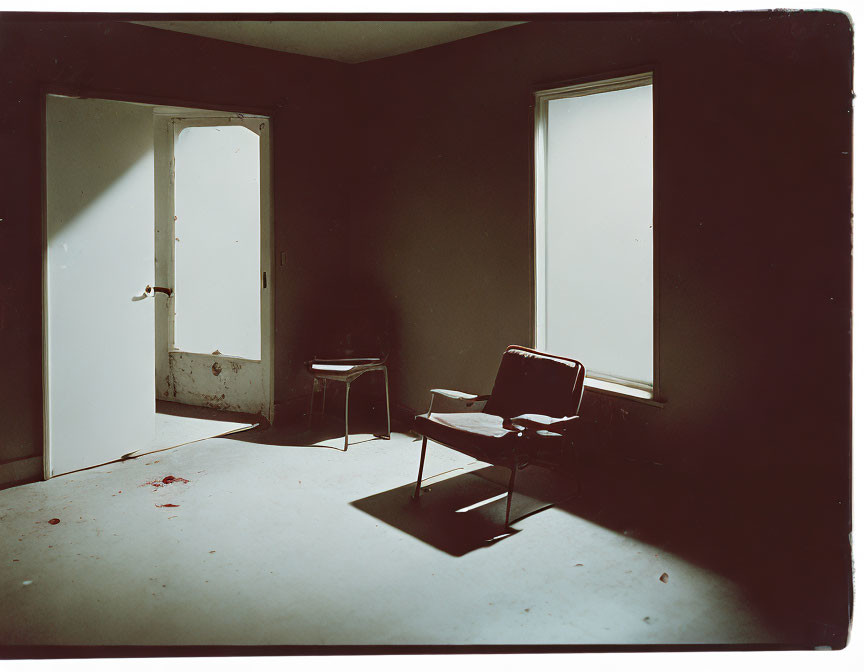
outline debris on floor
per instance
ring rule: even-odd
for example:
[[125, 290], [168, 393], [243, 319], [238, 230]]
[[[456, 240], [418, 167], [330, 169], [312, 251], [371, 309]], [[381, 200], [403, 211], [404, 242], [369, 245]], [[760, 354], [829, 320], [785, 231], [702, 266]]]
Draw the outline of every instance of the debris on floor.
[[49, 520], [48, 523], [52, 525], [56, 525], [60, 523], [60, 519], [58, 518], [53, 518]]
[[152, 487], [157, 488], [174, 483], [188, 483], [190, 480], [180, 477], [176, 477], [172, 475], [169, 475], [161, 479], [155, 479], [142, 484], [142, 486], [154, 486]]
[[158, 508], [170, 508], [168, 507], [174, 508], [179, 507], [179, 505], [170, 503], [165, 503], [167, 504], [156, 504], [155, 506]]
[[669, 577], [668, 573], [664, 572], [659, 578], [660, 581], [664, 583], [668, 583]]

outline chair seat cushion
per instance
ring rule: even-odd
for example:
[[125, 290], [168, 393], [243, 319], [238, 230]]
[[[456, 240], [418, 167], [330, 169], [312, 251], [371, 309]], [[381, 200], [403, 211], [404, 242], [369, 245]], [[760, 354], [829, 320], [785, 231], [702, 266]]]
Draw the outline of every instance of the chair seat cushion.
[[503, 428], [503, 417], [480, 412], [461, 412], [459, 413], [434, 413], [430, 415], [430, 420], [450, 428], [475, 434], [490, 438], [501, 438], [514, 433], [514, 430]]
[[352, 379], [363, 372], [383, 367], [383, 359], [359, 359], [355, 361], [348, 360], [344, 361], [319, 361], [313, 360], [307, 363], [308, 370], [314, 377], [337, 379]]
[[433, 413], [428, 417], [421, 415], [415, 417], [414, 430], [436, 442], [489, 463], [510, 465], [515, 447], [517, 456], [521, 459], [535, 448], [527, 437], [521, 436], [519, 431], [505, 428], [503, 417], [481, 412], [465, 412], [461, 413]]
[[357, 367], [353, 365], [322, 364], [312, 364], [310, 368], [314, 371], [331, 372], [347, 372]]

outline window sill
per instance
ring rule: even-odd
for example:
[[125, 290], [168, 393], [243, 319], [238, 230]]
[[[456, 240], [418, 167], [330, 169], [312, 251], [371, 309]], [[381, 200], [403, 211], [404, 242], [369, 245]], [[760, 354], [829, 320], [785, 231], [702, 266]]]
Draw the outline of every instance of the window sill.
[[652, 392], [620, 384], [594, 378], [586, 377], [585, 382], [585, 387], [591, 391], [604, 395], [622, 398], [661, 408], [665, 406], [665, 402], [658, 400], [654, 397]]

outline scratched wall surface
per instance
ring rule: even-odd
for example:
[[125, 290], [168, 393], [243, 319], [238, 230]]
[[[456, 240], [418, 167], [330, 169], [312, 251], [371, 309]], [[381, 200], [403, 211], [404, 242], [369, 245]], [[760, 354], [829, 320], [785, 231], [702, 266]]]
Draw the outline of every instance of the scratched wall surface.
[[309, 384], [302, 367], [326, 321], [317, 318], [317, 305], [334, 302], [334, 293], [345, 284], [347, 197], [342, 156], [351, 121], [343, 119], [345, 65], [329, 61], [281, 53], [116, 22], [46, 20], [4, 14], [0, 20], [0, 177], [4, 186], [0, 216], [0, 349], [15, 356], [6, 358], [0, 390], [0, 463], [42, 454], [41, 216], [41, 86], [144, 99], [149, 102], [273, 114], [275, 251], [285, 251], [285, 264], [275, 267], [275, 403], [307, 394]]

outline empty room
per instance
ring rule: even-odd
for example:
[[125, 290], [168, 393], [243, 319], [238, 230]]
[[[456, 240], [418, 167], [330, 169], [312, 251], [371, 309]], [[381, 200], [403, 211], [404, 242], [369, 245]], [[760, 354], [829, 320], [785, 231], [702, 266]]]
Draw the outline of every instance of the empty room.
[[0, 209], [0, 341], [5, 354], [0, 391], [0, 653], [4, 658], [222, 653], [559, 651], [683, 649], [843, 649], [851, 620], [852, 25], [842, 11], [515, 15], [362, 15], [0, 14], [0, 153], [3, 173]]

